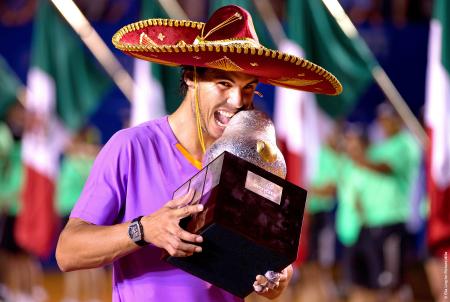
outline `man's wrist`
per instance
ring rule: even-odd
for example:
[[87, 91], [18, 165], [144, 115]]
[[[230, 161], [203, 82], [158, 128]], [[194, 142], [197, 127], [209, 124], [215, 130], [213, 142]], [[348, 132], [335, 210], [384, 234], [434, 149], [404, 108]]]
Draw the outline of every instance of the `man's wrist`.
[[128, 228], [128, 233], [129, 237], [133, 242], [139, 246], [145, 246], [149, 244], [149, 243], [144, 240], [144, 231], [143, 226], [141, 222], [141, 220], [143, 216], [139, 216], [132, 220]]

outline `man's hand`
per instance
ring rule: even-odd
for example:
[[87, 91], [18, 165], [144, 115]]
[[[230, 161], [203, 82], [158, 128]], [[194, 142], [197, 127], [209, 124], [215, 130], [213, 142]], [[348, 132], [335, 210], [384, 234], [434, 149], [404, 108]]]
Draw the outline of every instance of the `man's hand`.
[[278, 297], [282, 293], [289, 283], [293, 273], [292, 265], [290, 265], [284, 269], [279, 273], [271, 271], [266, 272], [265, 276], [261, 275], [257, 275], [254, 283], [253, 284], [255, 291], [258, 295], [263, 296], [269, 299], [274, 299]]
[[144, 231], [144, 240], [158, 247], [165, 249], [171, 256], [182, 257], [190, 256], [195, 252], [201, 252], [202, 248], [194, 243], [200, 243], [204, 240], [201, 236], [187, 232], [179, 226], [179, 222], [183, 218], [202, 211], [204, 206], [200, 204], [189, 205], [194, 195], [194, 191], [190, 191], [185, 195], [179, 198], [170, 201], [163, 207], [150, 215], [143, 217], [141, 221]]

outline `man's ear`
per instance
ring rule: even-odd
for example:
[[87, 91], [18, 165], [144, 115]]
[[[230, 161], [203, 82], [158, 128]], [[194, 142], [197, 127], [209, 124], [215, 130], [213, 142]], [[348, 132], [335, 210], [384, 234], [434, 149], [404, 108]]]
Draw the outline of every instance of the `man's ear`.
[[189, 89], [194, 87], [194, 71], [186, 71], [184, 75], [183, 81], [185, 82]]

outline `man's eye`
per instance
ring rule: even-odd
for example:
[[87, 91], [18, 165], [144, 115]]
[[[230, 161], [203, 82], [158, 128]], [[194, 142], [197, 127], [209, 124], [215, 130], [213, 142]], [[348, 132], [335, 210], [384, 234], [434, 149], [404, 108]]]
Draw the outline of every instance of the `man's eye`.
[[244, 87], [245, 92], [251, 92], [256, 88], [252, 85], [249, 85]]
[[223, 86], [224, 87], [230, 88], [231, 86], [232, 85], [228, 82], [222, 81], [218, 83], [220, 84], [219, 85]]

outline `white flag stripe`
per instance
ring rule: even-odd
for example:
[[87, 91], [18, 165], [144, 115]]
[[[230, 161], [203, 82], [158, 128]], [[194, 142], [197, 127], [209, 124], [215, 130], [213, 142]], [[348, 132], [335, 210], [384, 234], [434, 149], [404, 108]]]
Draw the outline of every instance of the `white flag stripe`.
[[429, 40], [426, 91], [426, 103], [425, 120], [426, 124], [432, 131], [432, 143], [433, 145], [431, 159], [431, 174], [436, 184], [441, 187], [444, 188], [450, 185], [450, 77], [447, 71], [442, 64], [441, 58], [442, 42], [442, 30], [441, 23], [436, 20], [432, 20], [430, 26], [430, 35]]
[[131, 111], [131, 116], [130, 125], [133, 126], [137, 125], [152, 119], [160, 117], [166, 114], [163, 91], [161, 84], [153, 78], [151, 70], [152, 64], [146, 61], [138, 59], [134, 59], [134, 81], [135, 83], [133, 91], [133, 101]]
[[53, 79], [43, 71], [35, 67], [30, 69], [28, 76], [28, 89], [26, 107], [27, 111], [32, 113], [40, 122], [33, 123], [33, 125], [41, 125], [41, 127], [36, 126], [24, 135], [22, 147], [22, 156], [24, 163], [51, 179], [55, 179], [58, 173], [59, 165], [59, 157], [63, 147], [67, 141], [69, 135], [62, 125], [55, 116], [55, 85]]
[[[304, 163], [302, 174], [304, 177], [304, 181], [309, 182], [314, 174], [318, 152], [320, 148], [319, 121], [319, 111], [317, 107], [314, 95], [312, 93], [277, 87], [275, 88], [275, 96], [274, 121], [276, 126], [278, 137], [284, 140], [289, 151], [301, 155]], [[283, 40], [279, 46], [281, 51], [299, 56], [304, 58], [304, 53], [300, 47], [295, 43], [288, 40]]]

